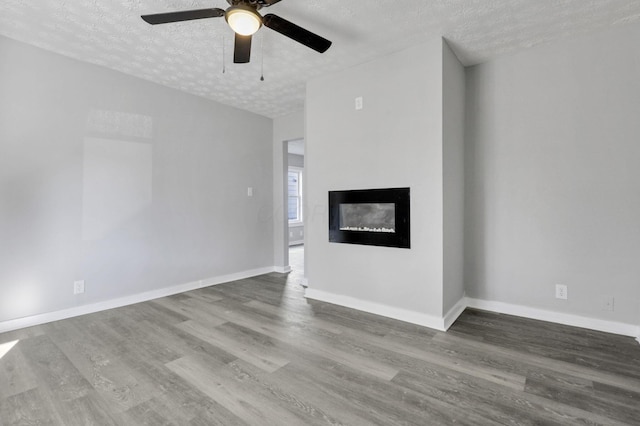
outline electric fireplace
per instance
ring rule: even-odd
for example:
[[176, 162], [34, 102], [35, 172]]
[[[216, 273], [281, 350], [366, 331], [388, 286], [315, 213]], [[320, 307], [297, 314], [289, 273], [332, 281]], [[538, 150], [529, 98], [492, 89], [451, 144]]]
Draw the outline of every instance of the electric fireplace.
[[392, 188], [388, 189], [380, 189], [333, 191], [329, 191], [329, 242], [382, 246], [404, 248], [410, 248], [410, 188]]

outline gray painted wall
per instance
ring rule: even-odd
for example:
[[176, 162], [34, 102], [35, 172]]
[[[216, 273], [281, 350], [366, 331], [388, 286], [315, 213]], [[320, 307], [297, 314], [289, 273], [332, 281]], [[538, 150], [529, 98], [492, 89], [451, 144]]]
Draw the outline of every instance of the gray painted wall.
[[[272, 120], [221, 105], [93, 65], [82, 63], [0, 37], [0, 321], [107, 300], [193, 281], [273, 265], [273, 223]], [[86, 279], [86, 293], [73, 296], [73, 280]], [[247, 197], [248, 186], [254, 187], [254, 197]]]
[[[640, 132], [640, 27], [636, 24], [613, 31], [538, 48], [471, 68], [467, 71], [467, 147], [466, 268], [467, 292], [473, 297], [634, 324], [639, 324], [640, 273]], [[556, 283], [568, 285], [568, 301], [554, 299], [554, 291]], [[603, 311], [604, 298], [615, 296], [614, 312]]]
[[[310, 289], [439, 317], [442, 313], [443, 249], [442, 77], [442, 40], [438, 38], [427, 43], [347, 70], [310, 81], [307, 86], [305, 155], [307, 179], [306, 247], [309, 251], [306, 270]], [[337, 190], [399, 187], [411, 187], [411, 227], [412, 249], [403, 249], [332, 243], [328, 243], [328, 191]], [[364, 110], [354, 110], [354, 98], [363, 96]]]
[[443, 205], [444, 213], [443, 217], [444, 271], [443, 294], [443, 314], [449, 312], [464, 295], [464, 153], [465, 69], [445, 41], [443, 47], [443, 80], [442, 84], [443, 96], [443, 183], [444, 187], [443, 198]]

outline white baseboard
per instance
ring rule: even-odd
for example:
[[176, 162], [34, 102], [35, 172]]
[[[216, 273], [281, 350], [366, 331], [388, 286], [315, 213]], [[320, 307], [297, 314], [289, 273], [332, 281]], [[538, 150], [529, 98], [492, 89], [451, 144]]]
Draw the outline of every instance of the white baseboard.
[[621, 335], [636, 337], [639, 331], [637, 326], [625, 323], [598, 319], [576, 315], [546, 310], [501, 302], [481, 300], [481, 299], [466, 298], [465, 303], [467, 307], [475, 308], [494, 312], [550, 322], [577, 327]]
[[220, 276], [209, 278], [201, 281], [201, 287], [205, 287], [229, 282], [243, 279], [265, 274], [274, 272], [278, 272], [276, 267], [264, 267], [262, 268], [258, 268]]
[[47, 313], [39, 314], [21, 318], [0, 322], [0, 333], [6, 332], [51, 322], [121, 307], [185, 292], [200, 288], [238, 280], [273, 272], [275, 271], [276, 267], [265, 267], [196, 281], [119, 298], [75, 307]]
[[445, 319], [439, 317], [399, 308], [359, 299], [348, 296], [334, 294], [310, 288], [305, 288], [305, 298], [317, 300], [342, 306], [398, 320], [427, 327], [445, 332]]
[[466, 299], [467, 298], [463, 297], [448, 311], [443, 320], [444, 330], [448, 330], [451, 326], [464, 311], [467, 307]]
[[288, 266], [278, 266], [274, 267], [274, 272], [281, 273], [283, 274], [291, 272], [292, 270], [291, 266], [287, 265]]
[[[446, 331], [464, 311], [468, 307], [527, 318], [545, 321], [633, 337], [640, 343], [640, 327], [625, 323], [597, 319], [501, 302], [483, 300], [465, 297], [456, 303], [443, 318], [350, 297], [308, 288], [304, 291], [306, 298], [322, 301], [411, 323], [442, 331]], [[0, 333], [6, 332], [42, 324], [152, 300], [201, 288], [238, 280], [273, 272], [285, 273], [290, 272], [291, 267], [264, 267], [210, 278], [96, 303], [0, 322]], [[303, 284], [308, 284], [306, 277]]]
[[467, 307], [480, 309], [494, 312], [577, 327], [633, 337], [640, 343], [640, 328], [635, 325], [613, 321], [604, 320], [563, 313], [507, 303], [469, 298], [465, 297], [459, 300], [446, 314], [443, 318], [367, 301], [347, 296], [339, 295], [310, 288], [306, 288], [305, 297], [387, 317], [443, 331], [449, 330], [449, 328]]

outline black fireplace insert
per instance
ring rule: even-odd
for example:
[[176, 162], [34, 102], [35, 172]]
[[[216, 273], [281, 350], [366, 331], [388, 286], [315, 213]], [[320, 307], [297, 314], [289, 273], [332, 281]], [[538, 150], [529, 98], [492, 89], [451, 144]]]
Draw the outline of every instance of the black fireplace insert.
[[410, 188], [391, 188], [387, 189], [380, 189], [333, 191], [329, 191], [329, 242], [371, 245], [404, 248], [410, 248]]

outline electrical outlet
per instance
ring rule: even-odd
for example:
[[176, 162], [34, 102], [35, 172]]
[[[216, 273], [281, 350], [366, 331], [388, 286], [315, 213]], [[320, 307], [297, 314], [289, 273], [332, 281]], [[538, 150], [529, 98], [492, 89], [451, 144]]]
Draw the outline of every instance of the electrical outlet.
[[85, 281], [83, 280], [77, 280], [79, 281], [74, 281], [74, 294], [81, 294], [85, 292]]
[[602, 310], [605, 311], [614, 311], [614, 297], [612, 296], [605, 296], [602, 301]]
[[556, 298], [558, 299], [562, 299], [567, 300], [568, 298], [568, 289], [566, 285], [557, 284], [556, 287]]

